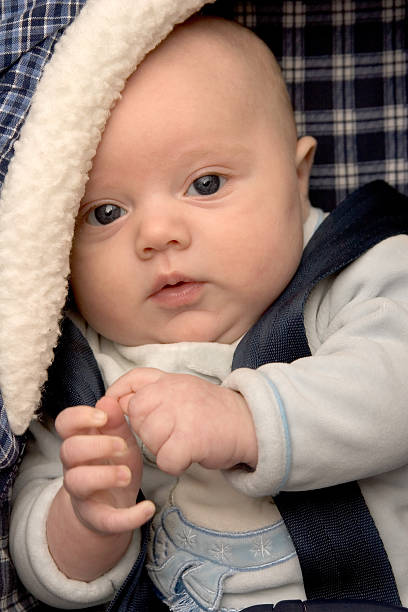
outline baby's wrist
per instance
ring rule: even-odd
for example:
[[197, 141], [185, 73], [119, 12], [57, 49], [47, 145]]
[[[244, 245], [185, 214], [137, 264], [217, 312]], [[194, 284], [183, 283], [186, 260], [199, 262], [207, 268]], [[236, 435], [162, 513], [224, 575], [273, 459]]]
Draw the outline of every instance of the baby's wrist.
[[50, 509], [47, 522], [47, 540], [50, 553], [57, 567], [67, 578], [87, 582], [93, 581], [116, 565], [126, 552], [132, 539], [132, 531], [114, 534], [99, 531], [87, 525], [75, 510], [70, 494], [62, 487], [59, 491]]
[[243, 416], [243, 423], [240, 427], [240, 433], [242, 437], [241, 451], [239, 459], [236, 465], [240, 469], [245, 469], [248, 471], [254, 471], [256, 468], [258, 460], [258, 447], [255, 426], [250, 409], [244, 397], [238, 391], [234, 391], [240, 402]]

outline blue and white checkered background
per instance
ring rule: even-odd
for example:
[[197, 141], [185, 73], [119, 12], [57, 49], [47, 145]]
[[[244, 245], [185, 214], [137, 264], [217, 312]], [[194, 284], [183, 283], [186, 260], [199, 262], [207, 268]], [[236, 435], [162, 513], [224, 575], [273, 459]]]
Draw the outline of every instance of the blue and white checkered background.
[[222, 0], [205, 10], [233, 18], [254, 30], [272, 49], [280, 62], [294, 105], [299, 134], [310, 134], [318, 139], [318, 147], [311, 179], [310, 189], [312, 202], [327, 210], [331, 209], [354, 189], [374, 179], [382, 178], [408, 195], [408, 127], [407, 82], [408, 65], [406, 44], [408, 7], [406, 0], [319, 0], [247, 1], [233, 3]]

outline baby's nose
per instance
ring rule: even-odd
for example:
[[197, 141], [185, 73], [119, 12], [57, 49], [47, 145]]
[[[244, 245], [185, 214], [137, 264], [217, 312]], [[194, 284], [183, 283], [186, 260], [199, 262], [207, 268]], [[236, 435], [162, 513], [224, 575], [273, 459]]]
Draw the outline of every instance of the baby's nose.
[[175, 210], [169, 212], [162, 206], [153, 213], [143, 215], [140, 223], [136, 241], [136, 248], [140, 258], [145, 259], [151, 258], [156, 252], [161, 252], [170, 248], [183, 249], [188, 247], [191, 241], [190, 232], [185, 218]]

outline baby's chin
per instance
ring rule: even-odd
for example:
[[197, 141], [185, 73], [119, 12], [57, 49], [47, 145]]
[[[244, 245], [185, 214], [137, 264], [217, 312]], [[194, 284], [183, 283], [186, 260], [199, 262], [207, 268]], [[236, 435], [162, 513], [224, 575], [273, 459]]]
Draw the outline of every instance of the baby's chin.
[[179, 333], [160, 334], [160, 339], [157, 339], [155, 343], [162, 343], [167, 344], [184, 342], [232, 344], [241, 338], [247, 330], [227, 330], [211, 329], [202, 325], [198, 327], [185, 328]]
[[128, 321], [128, 325], [109, 326], [109, 328], [105, 325], [103, 329], [94, 328], [100, 335], [111, 341], [120, 345], [132, 347], [156, 344], [172, 344], [184, 342], [213, 343], [232, 344], [241, 338], [249, 328], [248, 321], [244, 321], [244, 316], [240, 317], [229, 315], [224, 312], [220, 314], [217, 310], [191, 309], [174, 313], [170, 316], [161, 317], [153, 321], [145, 321], [144, 325], [139, 319], [136, 326], [132, 327], [132, 321]]
[[194, 317], [185, 317], [183, 323], [179, 322], [176, 324], [168, 325], [152, 332], [151, 334], [147, 334], [142, 338], [134, 338], [135, 342], [131, 344], [128, 339], [125, 345], [132, 346], [137, 346], [149, 344], [172, 344], [184, 342], [197, 343], [214, 343], [231, 344], [240, 339], [246, 330], [236, 329], [224, 328], [216, 324], [209, 325], [204, 316], [204, 320]]
[[231, 325], [216, 313], [205, 311], [203, 312], [197, 312], [183, 313], [187, 316], [181, 317], [179, 321], [173, 320], [166, 330], [164, 342], [190, 342], [213, 343], [231, 344], [241, 337], [246, 330], [234, 324]]

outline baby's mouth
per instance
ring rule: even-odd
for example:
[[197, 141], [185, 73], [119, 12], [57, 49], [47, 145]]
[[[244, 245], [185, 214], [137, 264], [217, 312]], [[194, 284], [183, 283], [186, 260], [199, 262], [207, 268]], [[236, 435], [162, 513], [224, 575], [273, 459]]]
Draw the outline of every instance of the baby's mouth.
[[203, 287], [203, 283], [192, 279], [175, 275], [171, 278], [163, 278], [159, 279], [149, 297], [156, 303], [167, 308], [176, 308], [191, 305], [196, 302], [200, 295]]
[[164, 285], [161, 290], [165, 290], [169, 288], [173, 288], [182, 286], [191, 281], [179, 281], [179, 282], [172, 284], [168, 284]]
[[154, 284], [150, 295], [152, 296], [162, 291], [182, 286], [186, 284], [192, 283], [196, 282], [194, 280], [183, 275], [177, 272], [172, 272], [174, 273], [159, 275]]

